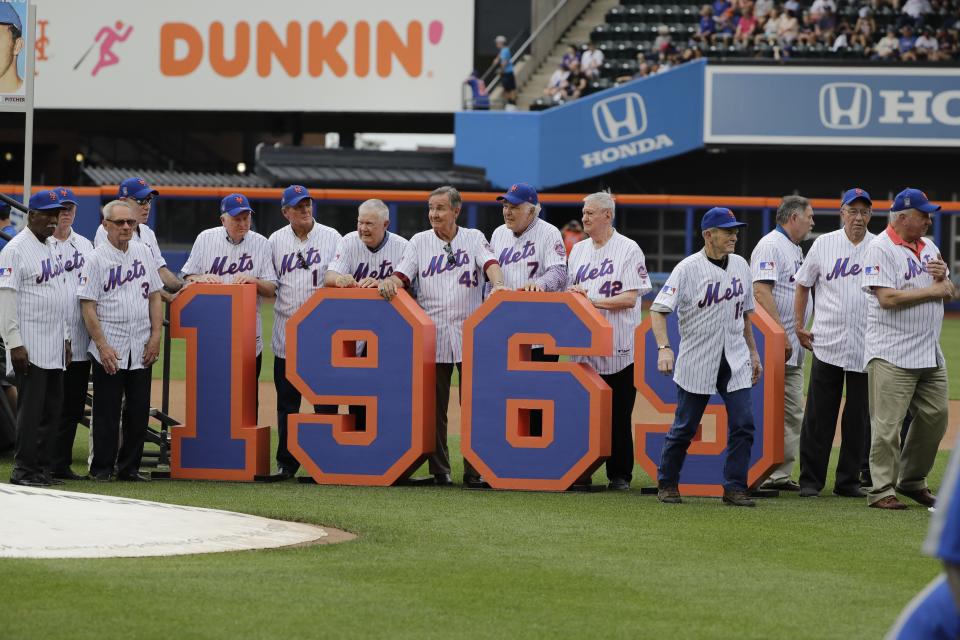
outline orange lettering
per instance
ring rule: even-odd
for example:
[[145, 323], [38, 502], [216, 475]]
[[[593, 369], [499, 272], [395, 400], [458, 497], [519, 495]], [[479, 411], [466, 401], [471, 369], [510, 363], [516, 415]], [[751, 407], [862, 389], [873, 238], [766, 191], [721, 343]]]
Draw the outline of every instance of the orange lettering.
[[225, 77], [234, 77], [240, 75], [248, 66], [250, 55], [250, 24], [242, 20], [235, 26], [235, 35], [234, 54], [233, 58], [228, 60], [225, 56], [225, 30], [222, 22], [213, 22], [210, 26], [210, 48], [209, 53], [211, 66], [214, 72]]
[[354, 71], [357, 77], [365, 77], [369, 74], [370, 68], [370, 36], [371, 32], [369, 23], [365, 21], [359, 21], [355, 27], [355, 38], [354, 47], [355, 61]]
[[394, 55], [411, 77], [418, 77], [422, 71], [422, 53], [423, 29], [420, 21], [411, 21], [407, 28], [407, 43], [405, 44], [389, 22], [382, 21], [377, 24], [377, 72], [382, 78], [391, 75], [392, 67], [392, 59]]
[[[160, 37], [160, 71], [165, 76], [185, 76], [195, 71], [201, 63], [203, 54], [203, 43], [201, 35], [193, 26], [183, 23], [166, 23], [161, 26]], [[179, 59], [175, 56], [178, 41], [184, 42], [187, 47], [186, 55]]]
[[257, 26], [257, 73], [262, 77], [268, 77], [271, 73], [271, 58], [275, 57], [277, 61], [284, 69], [289, 77], [298, 77], [301, 70], [301, 28], [299, 22], [289, 22], [286, 31], [286, 43], [283, 42], [270, 24], [266, 22], [260, 22]]
[[347, 25], [341, 21], [335, 22], [325, 36], [322, 23], [313, 20], [308, 26], [309, 41], [308, 72], [313, 77], [320, 76], [323, 72], [325, 63], [337, 77], [343, 77], [348, 72], [347, 63], [339, 53], [338, 48], [347, 34]]

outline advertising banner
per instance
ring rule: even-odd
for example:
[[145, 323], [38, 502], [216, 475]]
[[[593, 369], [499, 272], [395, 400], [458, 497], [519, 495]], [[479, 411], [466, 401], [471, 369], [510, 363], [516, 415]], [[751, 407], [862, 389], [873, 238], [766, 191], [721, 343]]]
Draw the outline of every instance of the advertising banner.
[[283, 0], [272, 3], [170, 0], [159, 3], [132, 3], [121, 0], [38, 0], [36, 104], [38, 108], [89, 109], [129, 109], [396, 112], [451, 112], [460, 108], [462, 82], [469, 74], [472, 66], [474, 0], [407, 0], [400, 2], [313, 0]]
[[525, 181], [544, 188], [575, 182], [627, 167], [640, 165], [678, 155], [703, 146], [703, 82], [705, 62], [696, 62], [647, 78], [633, 81], [542, 112], [463, 112], [456, 115], [455, 126], [456, 134], [455, 163], [486, 168], [488, 178], [497, 188], [505, 188], [514, 182]]
[[890, 68], [755, 67], [709, 66], [706, 71], [704, 136], [707, 144], [713, 143], [960, 147], [960, 69], [904, 67]]
[[26, 84], [27, 55], [33, 43], [33, 38], [28, 29], [28, 5], [26, 0], [1, 0], [0, 5], [0, 111], [24, 111], [27, 105]]

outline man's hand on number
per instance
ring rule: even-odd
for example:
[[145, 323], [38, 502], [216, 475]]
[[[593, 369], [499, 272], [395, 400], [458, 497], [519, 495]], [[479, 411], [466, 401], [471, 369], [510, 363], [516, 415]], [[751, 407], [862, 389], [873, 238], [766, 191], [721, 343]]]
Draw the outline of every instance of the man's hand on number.
[[397, 279], [392, 276], [379, 282], [378, 289], [379, 293], [385, 300], [390, 301], [397, 295], [398, 288]]
[[109, 343], [104, 342], [103, 344], [96, 344], [100, 357], [100, 362], [107, 374], [113, 375], [117, 373], [119, 369], [119, 355]]
[[[210, 284], [219, 284], [223, 282], [221, 276], [214, 274], [197, 274], [199, 275], [192, 276], [188, 282]], [[240, 282], [240, 278], [245, 276], [238, 276], [235, 282]]]
[[587, 290], [583, 286], [579, 285], [573, 285], [566, 290], [569, 292], [576, 293], [587, 297]]
[[233, 283], [236, 284], [258, 284], [258, 279], [252, 275], [238, 275], [234, 278]]
[[[360, 282], [356, 282], [351, 286], [355, 286], [359, 288], [376, 288], [379, 284], [379, 280], [375, 278], [369, 276], [364, 278]], [[352, 281], [352, 275], [347, 277], [351, 277]]]
[[538, 292], [543, 291], [542, 287], [532, 280], [526, 282], [521, 289], [522, 291]]
[[758, 352], [752, 351], [750, 355], [752, 372], [751, 378], [751, 382], [754, 386], [759, 380], [763, 371]]
[[671, 348], [666, 348], [658, 350], [657, 367], [659, 372], [665, 375], [672, 375], [674, 368], [674, 354]]
[[812, 349], [814, 338], [812, 332], [808, 331], [802, 326], [797, 326], [796, 332], [799, 341], [802, 347], [808, 350], [812, 351]]
[[355, 280], [352, 275], [346, 274], [341, 274], [336, 277], [335, 283], [338, 288], [349, 288], [356, 287], [359, 285]]
[[16, 373], [24, 376], [28, 375], [29, 369], [29, 358], [28, 353], [25, 347], [21, 345], [10, 350], [10, 356], [12, 365]]

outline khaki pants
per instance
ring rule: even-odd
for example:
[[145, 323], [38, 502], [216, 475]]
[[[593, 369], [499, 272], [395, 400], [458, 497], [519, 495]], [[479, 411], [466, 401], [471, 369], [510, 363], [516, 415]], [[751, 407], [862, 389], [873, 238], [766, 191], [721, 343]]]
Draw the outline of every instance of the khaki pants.
[[797, 457], [800, 435], [804, 412], [803, 387], [803, 368], [787, 365], [785, 369], [784, 386], [785, 395], [784, 400], [784, 461], [771, 474], [767, 482], [774, 484], [786, 482], [791, 478], [795, 461]]
[[[948, 420], [948, 382], [946, 368], [902, 369], [880, 359], [873, 359], [867, 364], [868, 388], [872, 433], [870, 456], [870, 467], [873, 484], [868, 493], [868, 502], [872, 504], [887, 496], [892, 496], [897, 488], [909, 491], [919, 491], [927, 486], [926, 478], [934, 463], [939, 445], [946, 431]], [[898, 437], [908, 408], [914, 417], [901, 451]]]

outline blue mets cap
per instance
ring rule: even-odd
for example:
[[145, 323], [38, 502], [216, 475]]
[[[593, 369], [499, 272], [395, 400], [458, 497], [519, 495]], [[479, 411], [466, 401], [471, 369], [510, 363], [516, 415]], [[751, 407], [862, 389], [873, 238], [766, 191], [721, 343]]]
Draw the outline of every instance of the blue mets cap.
[[21, 19], [15, 8], [9, 2], [0, 2], [0, 24], [9, 24], [15, 26], [22, 34], [23, 30]]
[[497, 197], [497, 201], [506, 201], [516, 205], [523, 203], [538, 204], [538, 195], [535, 189], [530, 185], [526, 183], [518, 183], [511, 186], [505, 194]]
[[68, 187], [57, 187], [55, 190], [58, 194], [61, 203], [71, 204], [77, 207], [79, 204], [73, 191]]
[[918, 189], [908, 188], [900, 192], [895, 198], [891, 210], [896, 212], [911, 209], [916, 209], [925, 213], [932, 213], [940, 210], [942, 206], [931, 203], [924, 192]]
[[313, 199], [306, 187], [299, 185], [291, 185], [283, 191], [281, 202], [281, 206], [294, 206], [303, 200], [308, 198]]
[[861, 188], [853, 188], [846, 191], [843, 195], [841, 201], [841, 206], [845, 206], [858, 199], [865, 200], [872, 208], [872, 200], [870, 194]]
[[712, 228], [735, 228], [747, 226], [747, 223], [738, 221], [733, 213], [730, 209], [721, 207], [715, 207], [707, 211], [701, 222], [701, 229], [704, 230]]
[[126, 198], [143, 199], [150, 195], [159, 195], [159, 191], [152, 188], [143, 178], [137, 177], [132, 177], [123, 181], [119, 187], [118, 194], [118, 198]]
[[232, 216], [236, 216], [244, 212], [248, 212], [252, 213], [253, 211], [246, 196], [238, 193], [227, 195], [221, 202], [220, 208], [221, 214], [226, 214]]
[[59, 194], [56, 190], [43, 190], [32, 195], [27, 206], [31, 210], [40, 210], [44, 211], [64, 209], [64, 207], [60, 199]]

